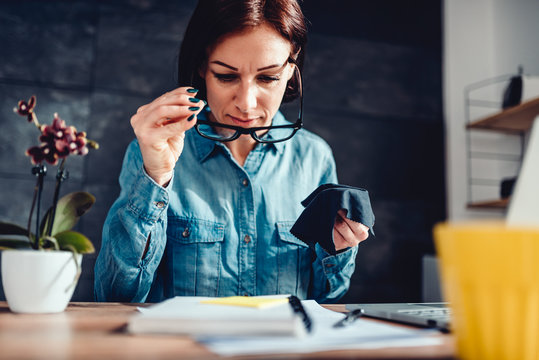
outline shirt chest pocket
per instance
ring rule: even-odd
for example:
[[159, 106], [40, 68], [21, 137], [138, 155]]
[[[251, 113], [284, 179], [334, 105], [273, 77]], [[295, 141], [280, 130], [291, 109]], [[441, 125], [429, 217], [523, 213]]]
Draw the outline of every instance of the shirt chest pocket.
[[224, 224], [199, 219], [177, 217], [168, 219], [169, 257], [172, 269], [168, 269], [173, 274], [174, 294], [180, 296], [218, 296], [221, 265], [222, 261], [221, 255], [224, 238]]
[[307, 244], [295, 237], [290, 231], [295, 221], [281, 221], [276, 223], [277, 233], [278, 258], [277, 258], [279, 277], [279, 293], [284, 293], [295, 294], [303, 298], [307, 295], [311, 273], [311, 267], [313, 259], [313, 253]]

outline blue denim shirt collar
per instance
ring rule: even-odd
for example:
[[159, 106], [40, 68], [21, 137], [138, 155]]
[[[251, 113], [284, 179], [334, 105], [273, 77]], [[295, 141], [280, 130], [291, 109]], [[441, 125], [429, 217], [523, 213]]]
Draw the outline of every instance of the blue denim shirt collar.
[[[225, 151], [226, 146], [222, 143], [212, 140], [203, 137], [197, 134], [196, 149], [198, 160], [202, 163], [213, 154], [220, 148]], [[272, 121], [272, 125], [279, 125], [290, 124], [285, 118], [279, 110], [274, 117]], [[287, 141], [281, 142], [268, 144], [268, 149], [275, 149], [281, 155], [284, 151]], [[203, 120], [207, 120], [210, 111], [208, 106], [204, 110], [199, 113], [198, 118]]]

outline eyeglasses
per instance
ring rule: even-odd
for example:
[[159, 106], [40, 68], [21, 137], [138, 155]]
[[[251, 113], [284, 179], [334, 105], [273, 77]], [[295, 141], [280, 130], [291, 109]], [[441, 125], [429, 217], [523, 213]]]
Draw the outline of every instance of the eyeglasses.
[[295, 70], [298, 77], [300, 108], [297, 121], [293, 124], [247, 128], [232, 125], [222, 124], [207, 120], [197, 120], [195, 128], [199, 135], [205, 138], [221, 142], [225, 142], [232, 141], [238, 138], [242, 135], [250, 135], [256, 141], [260, 143], [275, 143], [288, 140], [293, 137], [298, 130], [303, 127], [303, 86], [301, 74], [296, 65]]

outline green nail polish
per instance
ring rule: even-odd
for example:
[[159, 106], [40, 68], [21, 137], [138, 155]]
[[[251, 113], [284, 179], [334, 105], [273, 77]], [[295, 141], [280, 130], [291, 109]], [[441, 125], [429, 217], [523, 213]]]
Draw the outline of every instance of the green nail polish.
[[190, 97], [189, 100], [190, 102], [197, 103], [201, 100], [199, 99]]
[[197, 93], [199, 90], [192, 88], [190, 88], [186, 90], [188, 91], [186, 92], [191, 93]]
[[194, 119], [195, 115], [193, 114], [189, 116], [187, 120], [190, 121], [192, 121]]
[[199, 110], [199, 107], [189, 107], [188, 110], [192, 111], [196, 111]]

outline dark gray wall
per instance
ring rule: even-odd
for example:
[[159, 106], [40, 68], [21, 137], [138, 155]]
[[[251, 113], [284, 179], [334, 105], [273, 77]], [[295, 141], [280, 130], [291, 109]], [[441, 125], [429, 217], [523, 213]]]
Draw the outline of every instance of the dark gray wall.
[[[444, 156], [441, 83], [441, 1], [390, 2], [342, 1], [329, 5], [327, 1], [306, 0], [303, 6], [311, 28], [305, 72], [305, 123], [307, 128], [323, 136], [333, 148], [341, 183], [367, 188], [370, 192], [376, 217], [375, 237], [361, 244], [351, 290], [342, 301], [416, 301], [420, 299], [421, 255], [433, 252], [431, 230], [434, 223], [445, 218]], [[37, 131], [11, 111], [18, 101], [37, 94], [37, 114], [42, 122], [49, 123], [55, 112], [100, 143], [101, 149], [83, 158], [70, 158], [68, 164], [71, 175], [63, 192], [84, 189], [98, 197], [95, 206], [82, 220], [78, 229], [90, 237], [99, 250], [102, 225], [108, 209], [119, 192], [117, 180], [125, 147], [134, 137], [128, 121], [138, 107], [175, 86], [175, 64], [178, 47], [195, 1], [117, 0], [113, 1], [5, 1], [0, 3], [0, 195], [0, 219], [25, 224], [30, 205], [34, 180], [29, 173], [31, 166], [23, 151], [36, 141]], [[93, 267], [97, 254], [84, 256], [82, 278], [72, 300], [88, 301], [93, 299]], [[296, 111], [287, 107], [283, 111], [293, 117]], [[49, 175], [48, 190], [54, 186]]]

